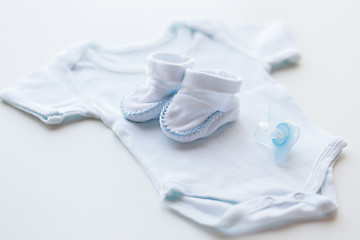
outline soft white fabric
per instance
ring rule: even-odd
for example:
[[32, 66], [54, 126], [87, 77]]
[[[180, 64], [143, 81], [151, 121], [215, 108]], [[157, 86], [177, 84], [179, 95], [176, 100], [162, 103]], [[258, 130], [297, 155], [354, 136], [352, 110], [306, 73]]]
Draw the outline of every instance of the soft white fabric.
[[[150, 44], [129, 48], [115, 49], [92, 43], [83, 43], [72, 47], [57, 56], [51, 64], [2, 91], [0, 95], [3, 100], [37, 117], [48, 124], [56, 124], [79, 117], [92, 117], [100, 119], [119, 136], [121, 140], [139, 161], [154, 184], [166, 206], [199, 223], [229, 234], [236, 234], [259, 230], [306, 219], [320, 218], [336, 210], [337, 204], [332, 175], [332, 167], [337, 157], [346, 144], [342, 139], [332, 137], [317, 126], [304, 114], [289, 95], [285, 87], [271, 78], [268, 71], [281, 63], [291, 62], [298, 58], [298, 51], [294, 46], [285, 27], [280, 23], [259, 27], [231, 27], [216, 23], [206, 22], [180, 22], [172, 25], [160, 39]], [[156, 51], [165, 51], [188, 55], [195, 59], [194, 69], [226, 69], [244, 78], [241, 88], [240, 101], [240, 114], [238, 120], [221, 128], [209, 137], [188, 144], [178, 143], [165, 136], [160, 129], [158, 120], [149, 121], [144, 123], [134, 123], [126, 120], [121, 113], [121, 101], [126, 94], [145, 80], [146, 76], [144, 70], [147, 55]], [[273, 151], [257, 143], [254, 136], [257, 123], [267, 118], [269, 107], [275, 103], [279, 104], [301, 128], [301, 136], [292, 149], [286, 161], [278, 166], [273, 159]]]
[[170, 96], [180, 88], [184, 75], [186, 69], [192, 67], [194, 60], [190, 57], [183, 55], [172, 53], [156, 52], [149, 55], [146, 66], [146, 73], [148, 76], [144, 82], [134, 90], [127, 94], [123, 100], [121, 108], [124, 115], [127, 119], [138, 122], [142, 122], [158, 118], [161, 110]]
[[224, 70], [212, 70], [202, 71], [190, 69], [186, 71], [182, 86], [175, 96], [169, 101], [161, 112], [160, 123], [163, 132], [169, 137], [180, 142], [190, 142], [211, 135], [216, 129], [225, 124], [235, 120], [238, 116], [239, 97], [236, 95], [239, 91], [242, 82], [240, 77], [234, 74]]

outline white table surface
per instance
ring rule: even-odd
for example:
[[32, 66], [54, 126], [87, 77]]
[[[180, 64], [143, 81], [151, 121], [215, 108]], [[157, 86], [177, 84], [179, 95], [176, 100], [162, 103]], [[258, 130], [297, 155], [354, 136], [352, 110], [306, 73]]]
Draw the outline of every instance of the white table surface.
[[[56, 1], [36, 0], [0, 1], [0, 90], [50, 62], [59, 51], [78, 41], [89, 39], [112, 45], [127, 44], [157, 38], [173, 20], [191, 17], [207, 18], [233, 24], [264, 24], [281, 18], [291, 25], [294, 37], [302, 52], [302, 60], [298, 65], [273, 73], [274, 77], [286, 86], [301, 108], [315, 122], [332, 135], [343, 137], [349, 144], [334, 167], [335, 183], [340, 206], [336, 215], [326, 220], [303, 223], [231, 239], [328, 239], [359, 239], [360, 193], [360, 80], [360, 0], [312, 0], [290, 1], [283, 0], [215, 1], [208, 0], [200, 1], [151, 1], [85, 0], [81, 1], [67, 0]], [[168, 210], [162, 205], [151, 183], [134, 158], [110, 130], [97, 120], [85, 120], [58, 127], [48, 127], [35, 118], [0, 102], [0, 239], [6, 240], [49, 239], [168, 239], [177, 240], [228, 239], [216, 235]]]

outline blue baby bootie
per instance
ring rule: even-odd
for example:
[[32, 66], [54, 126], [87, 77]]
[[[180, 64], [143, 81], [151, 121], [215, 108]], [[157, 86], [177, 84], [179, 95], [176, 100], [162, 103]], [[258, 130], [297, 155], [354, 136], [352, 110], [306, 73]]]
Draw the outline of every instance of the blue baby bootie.
[[194, 62], [194, 59], [188, 56], [175, 53], [159, 52], [154, 52], [148, 56], [146, 67], [146, 78], [144, 82], [125, 96], [121, 103], [121, 111], [126, 119], [135, 122], [144, 122], [150, 120], [159, 118], [160, 113], [163, 107], [173, 94], [177, 92], [181, 86], [186, 69], [191, 68]]
[[275, 104], [270, 107], [269, 112], [269, 118], [268, 122], [259, 122], [256, 129], [255, 136], [257, 142], [263, 145], [272, 149], [274, 153], [274, 157], [277, 164], [282, 164], [286, 159], [290, 151], [293, 146], [297, 141], [300, 135], [300, 127], [295, 123], [287, 119], [284, 111], [279, 105]]
[[169, 100], [162, 110], [160, 117], [160, 125], [164, 134], [175, 141], [185, 143], [194, 141], [198, 139], [207, 137], [214, 133], [218, 128], [237, 119], [239, 115], [239, 93], [242, 82], [242, 78], [235, 74], [222, 69], [200, 70], [187, 69], [180, 89], [174, 97]]

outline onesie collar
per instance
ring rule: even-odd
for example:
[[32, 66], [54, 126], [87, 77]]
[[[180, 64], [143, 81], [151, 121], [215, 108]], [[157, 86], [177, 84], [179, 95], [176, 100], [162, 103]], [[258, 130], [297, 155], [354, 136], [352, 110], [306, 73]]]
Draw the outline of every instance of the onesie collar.
[[183, 28], [187, 28], [191, 30], [193, 32], [200, 32], [208, 36], [209, 37], [214, 38], [218, 33], [221, 28], [221, 24], [217, 22], [215, 22], [208, 20], [183, 20], [181, 21], [177, 21], [171, 24], [169, 28], [169, 30], [176, 33], [179, 29]]
[[147, 44], [122, 47], [112, 47], [104, 46], [98, 43], [94, 42], [88, 43], [86, 51], [86, 56], [99, 66], [110, 71], [116, 72], [137, 73], [142, 73], [146, 70], [143, 65], [134, 65], [120, 66], [111, 62], [107, 59], [99, 55], [100, 52], [114, 54], [121, 54], [128, 53], [136, 51], [149, 50], [156, 47], [166, 44], [174, 39], [180, 35], [184, 34], [184, 30], [190, 31], [190, 35], [186, 34], [189, 37], [195, 33], [198, 32], [203, 34], [210, 38], [215, 38], [220, 35], [219, 33], [222, 28], [220, 23], [214, 22], [207, 20], [184, 20], [182, 21], [178, 21], [171, 23], [165, 32], [165, 34], [158, 39], [147, 43]]

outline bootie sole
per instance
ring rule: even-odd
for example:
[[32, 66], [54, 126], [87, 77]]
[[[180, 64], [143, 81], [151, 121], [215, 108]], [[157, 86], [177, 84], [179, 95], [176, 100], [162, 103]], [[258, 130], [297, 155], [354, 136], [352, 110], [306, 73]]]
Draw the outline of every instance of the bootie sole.
[[166, 113], [171, 101], [169, 101], [165, 106], [161, 112], [159, 120], [160, 120], [160, 125], [162, 130], [165, 135], [174, 140], [183, 143], [190, 142], [194, 141], [198, 139], [207, 137], [214, 133], [218, 128], [226, 124], [236, 120], [239, 114], [239, 106], [227, 112], [223, 112], [217, 111], [213, 113], [201, 124], [197, 127], [189, 130], [180, 132], [172, 130], [168, 125], [166, 121], [165, 122], [166, 117]]
[[144, 122], [155, 119], [158, 119], [161, 112], [168, 99], [165, 99], [150, 106], [144, 109], [139, 110], [131, 112], [126, 110], [123, 104], [121, 104], [121, 111], [126, 119], [135, 122]]

